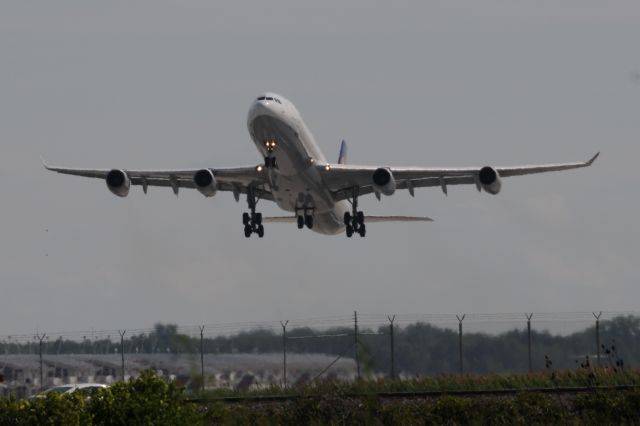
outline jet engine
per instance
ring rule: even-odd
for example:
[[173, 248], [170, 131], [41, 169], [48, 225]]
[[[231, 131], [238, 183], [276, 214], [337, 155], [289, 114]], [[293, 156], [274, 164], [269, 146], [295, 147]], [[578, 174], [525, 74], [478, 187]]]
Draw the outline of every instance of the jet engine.
[[211, 197], [215, 195], [217, 191], [217, 185], [215, 177], [210, 169], [201, 169], [194, 174], [193, 179], [196, 189], [206, 197]]
[[389, 168], [377, 168], [372, 175], [373, 185], [376, 192], [381, 193], [387, 196], [391, 195], [395, 192], [396, 188], [396, 182]]
[[106, 176], [106, 182], [107, 186], [112, 193], [120, 197], [126, 197], [129, 192], [131, 183], [129, 178], [127, 174], [122, 170], [116, 169], [112, 169]]
[[495, 195], [499, 193], [501, 189], [501, 180], [498, 171], [491, 167], [488, 166], [481, 168], [481, 169], [478, 175], [478, 179], [481, 186], [485, 191], [493, 195]]

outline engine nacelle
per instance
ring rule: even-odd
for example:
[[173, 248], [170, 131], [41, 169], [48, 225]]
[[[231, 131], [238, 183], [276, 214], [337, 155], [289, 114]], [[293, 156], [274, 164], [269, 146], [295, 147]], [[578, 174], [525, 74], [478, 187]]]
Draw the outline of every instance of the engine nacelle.
[[106, 183], [109, 190], [114, 194], [120, 197], [126, 197], [129, 192], [131, 183], [129, 178], [127, 174], [122, 170], [116, 169], [112, 169], [106, 176]]
[[498, 171], [491, 167], [487, 166], [481, 169], [478, 175], [478, 179], [481, 186], [485, 191], [493, 195], [495, 195], [499, 193], [501, 189], [501, 180]]
[[206, 197], [211, 197], [215, 195], [217, 191], [217, 183], [215, 177], [210, 169], [201, 169], [194, 174], [193, 179], [196, 189]]
[[372, 175], [373, 185], [376, 192], [381, 193], [387, 196], [391, 195], [395, 192], [396, 188], [396, 182], [389, 168], [377, 168]]

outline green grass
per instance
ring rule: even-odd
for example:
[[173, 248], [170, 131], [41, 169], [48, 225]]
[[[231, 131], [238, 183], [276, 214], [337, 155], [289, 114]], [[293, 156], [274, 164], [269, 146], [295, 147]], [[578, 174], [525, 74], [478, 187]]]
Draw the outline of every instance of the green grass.
[[377, 380], [362, 380], [353, 382], [321, 381], [288, 387], [274, 386], [265, 389], [245, 391], [226, 389], [211, 390], [193, 395], [202, 398], [247, 397], [290, 395], [312, 395], [335, 394], [343, 395], [364, 394], [374, 394], [392, 392], [406, 392], [496, 390], [514, 389], [523, 390], [540, 388], [612, 386], [617, 385], [640, 385], [640, 370], [634, 369], [619, 370], [610, 368], [588, 369], [537, 372], [528, 374], [454, 375], [446, 375], [398, 380], [381, 379]]

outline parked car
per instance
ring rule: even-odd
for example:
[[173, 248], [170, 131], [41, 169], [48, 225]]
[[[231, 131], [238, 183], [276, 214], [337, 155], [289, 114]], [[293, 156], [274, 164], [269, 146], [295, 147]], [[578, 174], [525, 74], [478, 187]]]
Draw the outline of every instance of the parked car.
[[70, 394], [76, 392], [81, 392], [85, 394], [89, 397], [98, 389], [107, 388], [107, 385], [98, 383], [78, 383], [76, 384], [69, 384], [51, 387], [42, 392], [35, 395], [31, 398], [44, 398], [47, 394], [51, 393], [64, 394]]

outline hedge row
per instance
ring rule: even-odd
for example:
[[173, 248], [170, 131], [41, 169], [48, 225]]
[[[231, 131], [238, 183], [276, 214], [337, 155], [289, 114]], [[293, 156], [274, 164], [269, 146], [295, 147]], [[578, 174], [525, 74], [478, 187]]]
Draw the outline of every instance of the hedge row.
[[347, 398], [332, 396], [274, 403], [215, 404], [208, 407], [206, 414], [207, 424], [292, 424], [349, 424], [368, 425], [387, 424], [410, 425], [439, 425], [443, 424], [458, 425], [483, 424], [505, 425], [522, 424], [591, 424], [595, 425], [612, 424], [640, 424], [640, 390], [589, 393], [567, 396], [550, 395], [524, 392], [513, 397], [460, 397], [446, 396], [435, 399], [404, 399], [382, 400], [376, 397], [362, 398]]
[[69, 396], [49, 395], [45, 398], [29, 400], [0, 399], [0, 425], [170, 425], [259, 424], [269, 425], [292, 424], [354, 424], [359, 425], [392, 424], [413, 425], [446, 424], [457, 425], [482, 424], [640, 424], [640, 390], [598, 391], [574, 395], [553, 395], [525, 392], [512, 396], [462, 397], [445, 396], [437, 398], [382, 399], [374, 395], [363, 397], [349, 397], [339, 393], [327, 393], [320, 397], [306, 397], [291, 401], [195, 404], [185, 401], [183, 390], [174, 384], [165, 382], [152, 373], [144, 373], [139, 378], [101, 390], [89, 399], [79, 394]]

